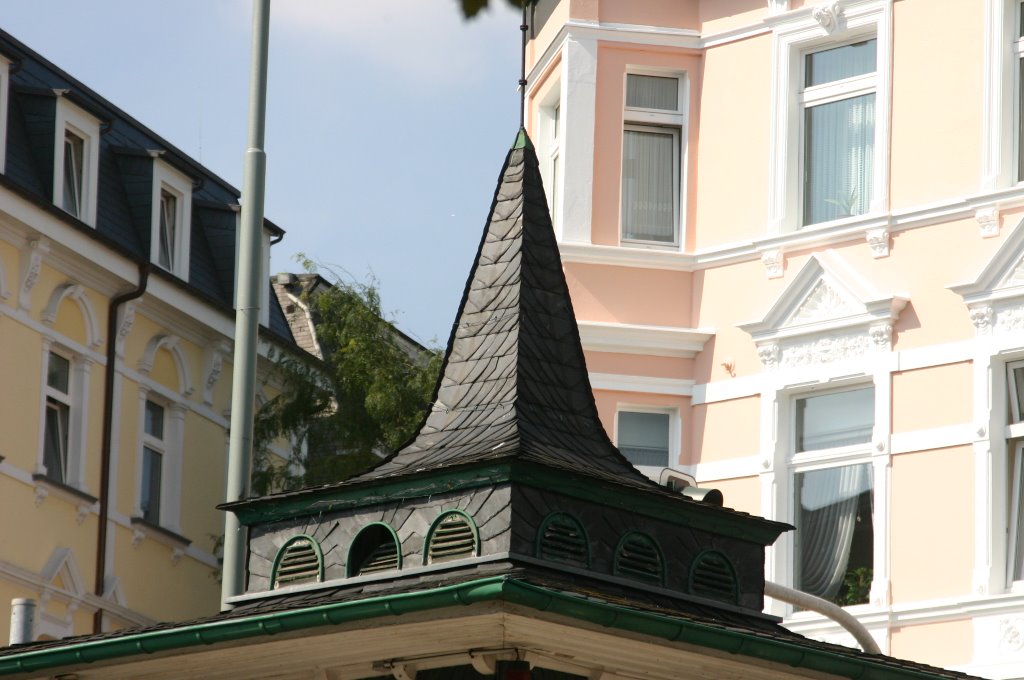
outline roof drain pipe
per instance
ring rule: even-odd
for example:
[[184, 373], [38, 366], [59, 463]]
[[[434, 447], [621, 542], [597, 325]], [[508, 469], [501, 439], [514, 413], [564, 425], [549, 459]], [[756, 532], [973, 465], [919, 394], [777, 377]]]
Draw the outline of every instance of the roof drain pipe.
[[[113, 420], [114, 387], [116, 370], [118, 324], [118, 310], [122, 305], [143, 295], [147, 289], [150, 267], [149, 262], [138, 262], [139, 283], [135, 289], [111, 299], [108, 307], [106, 356], [101, 453], [101, 471], [95, 577], [95, 595], [99, 598], [103, 598], [105, 589], [107, 537], [109, 510], [109, 494]], [[94, 633], [102, 633], [103, 609], [99, 606], [94, 615]]]
[[870, 654], [883, 654], [876, 642], [864, 625], [847, 611], [833, 603], [816, 596], [768, 581], [766, 581], [764, 591], [766, 596], [809, 610], [819, 613], [836, 622], [853, 636], [864, 652]]
[[[256, 363], [261, 286], [268, 286], [261, 260], [261, 234], [264, 216], [264, 199], [266, 160], [264, 148], [270, 8], [270, 0], [253, 0], [253, 35], [247, 148], [245, 152], [236, 290], [236, 314], [226, 498], [228, 504], [248, 497], [254, 432]], [[225, 514], [221, 606], [222, 610], [231, 609], [230, 598], [243, 592], [245, 578], [246, 530], [235, 513], [229, 510]]]

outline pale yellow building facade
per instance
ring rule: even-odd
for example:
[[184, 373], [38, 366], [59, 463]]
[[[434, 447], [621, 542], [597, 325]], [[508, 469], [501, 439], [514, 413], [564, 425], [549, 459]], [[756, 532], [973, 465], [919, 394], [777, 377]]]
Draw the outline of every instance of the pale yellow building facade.
[[[0, 33], [0, 420], [5, 434], [0, 440], [0, 603], [26, 597], [37, 600], [35, 637], [47, 639], [94, 632], [96, 610], [103, 610], [102, 629], [213, 614], [219, 602], [217, 540], [223, 532], [223, 516], [213, 507], [224, 498], [234, 316], [232, 307], [238, 191], [7, 34]], [[264, 296], [263, 346], [295, 347], [279, 306]], [[284, 232], [267, 222], [264, 247]], [[102, 493], [104, 460], [108, 460], [109, 494]], [[0, 638], [7, 641], [8, 615], [0, 617]], [[99, 532], [101, 516], [106, 516], [106, 538]], [[109, 403], [110, 437], [104, 436]]]

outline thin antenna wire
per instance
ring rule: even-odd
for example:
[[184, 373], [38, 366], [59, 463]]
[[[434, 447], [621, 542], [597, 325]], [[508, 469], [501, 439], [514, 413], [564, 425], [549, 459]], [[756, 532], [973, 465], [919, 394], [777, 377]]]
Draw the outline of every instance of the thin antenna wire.
[[520, 91], [520, 124], [521, 128], [525, 128], [525, 107], [526, 87], [527, 83], [526, 76], [526, 60], [527, 38], [527, 8], [529, 4], [529, 0], [522, 0], [522, 22], [520, 28], [522, 35], [521, 62], [521, 72], [519, 81]]

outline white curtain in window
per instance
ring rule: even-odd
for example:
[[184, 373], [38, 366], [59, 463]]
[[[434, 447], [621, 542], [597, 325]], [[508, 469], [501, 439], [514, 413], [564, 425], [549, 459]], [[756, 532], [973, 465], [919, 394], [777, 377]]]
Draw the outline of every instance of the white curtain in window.
[[1012, 462], [1011, 466], [1010, 489], [1010, 513], [1008, 525], [1010, 553], [1008, 557], [1010, 576], [1009, 581], [1019, 581], [1024, 580], [1024, 537], [1021, 533], [1024, 527], [1024, 482], [1024, 444], [1017, 442], [1010, 443]]
[[870, 467], [866, 464], [811, 471], [797, 475], [797, 513], [796, 522], [799, 548], [798, 589], [831, 601], [836, 597], [847, 569], [857, 516], [859, 496], [871, 489]]
[[654, 241], [672, 243], [675, 239], [674, 220], [675, 216], [674, 167], [675, 146], [677, 142], [677, 136], [671, 129], [665, 132], [627, 129], [624, 133], [622, 198], [623, 212], [623, 237], [628, 240]]
[[874, 133], [874, 93], [810, 107], [806, 111], [806, 161], [804, 221], [805, 225], [867, 213], [871, 201]]
[[678, 109], [678, 93], [679, 79], [675, 77], [647, 76], [632, 74], [627, 74], [626, 107], [656, 109], [674, 111]]

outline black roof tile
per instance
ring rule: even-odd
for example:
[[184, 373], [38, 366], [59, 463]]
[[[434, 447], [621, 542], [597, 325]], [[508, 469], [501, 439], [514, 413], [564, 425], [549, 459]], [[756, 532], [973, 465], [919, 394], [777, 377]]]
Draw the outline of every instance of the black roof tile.
[[357, 482], [465, 464], [492, 461], [513, 457], [646, 488], [658, 486], [639, 473], [610, 441], [598, 417], [579, 336], [544, 193], [537, 157], [523, 130], [506, 158], [475, 262], [466, 285], [457, 320], [450, 337], [432, 408], [416, 437], [374, 469], [352, 480]]

